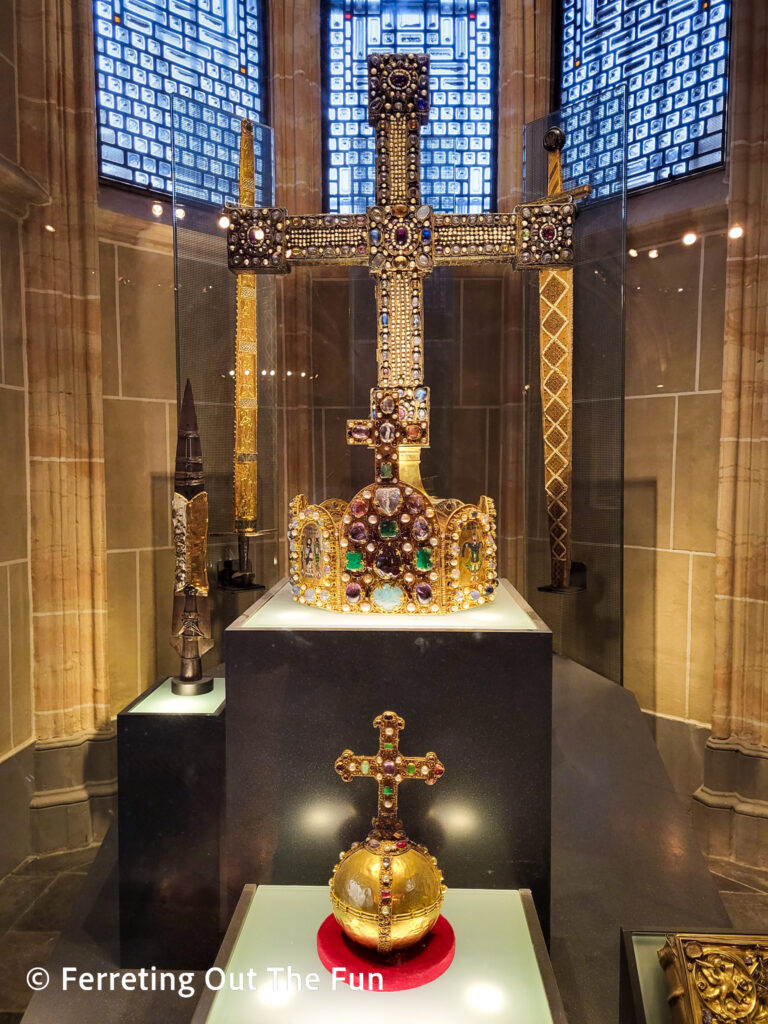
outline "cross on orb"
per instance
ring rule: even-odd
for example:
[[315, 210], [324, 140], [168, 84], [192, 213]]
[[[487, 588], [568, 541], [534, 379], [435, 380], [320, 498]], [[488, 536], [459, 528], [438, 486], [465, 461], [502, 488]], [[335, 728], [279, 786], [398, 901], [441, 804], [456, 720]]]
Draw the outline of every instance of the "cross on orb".
[[405, 726], [404, 720], [392, 711], [386, 711], [374, 719], [373, 727], [379, 729], [379, 749], [375, 755], [358, 755], [349, 750], [344, 750], [333, 766], [344, 782], [350, 782], [354, 778], [372, 778], [378, 783], [378, 813], [372, 822], [374, 829], [387, 838], [403, 828], [397, 814], [398, 787], [402, 782], [413, 779], [432, 785], [444, 774], [444, 767], [432, 750], [423, 756], [406, 756], [401, 754], [399, 748], [399, 733]]

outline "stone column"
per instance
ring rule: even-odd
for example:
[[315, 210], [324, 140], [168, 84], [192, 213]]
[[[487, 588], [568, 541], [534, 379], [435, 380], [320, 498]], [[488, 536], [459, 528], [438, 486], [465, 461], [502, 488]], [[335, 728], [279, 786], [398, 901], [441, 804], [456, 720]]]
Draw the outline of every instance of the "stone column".
[[768, 329], [765, 318], [768, 305], [768, 81], [764, 72], [768, 55], [768, 9], [763, 2], [734, 4], [729, 117], [731, 121], [729, 222], [742, 228], [741, 236], [729, 239], [728, 250], [716, 560], [715, 669], [711, 734], [706, 749], [704, 783], [695, 795], [697, 816], [705, 834], [709, 854], [768, 869], [768, 568]]
[[[275, 135], [276, 185], [276, 203], [294, 214], [322, 212], [322, 128], [323, 122], [321, 72], [321, 5], [313, 0], [268, 0], [271, 125]], [[281, 446], [284, 453], [281, 510], [287, 516], [287, 504], [297, 493], [311, 490], [313, 447], [313, 383], [311, 379], [312, 355], [312, 315], [311, 310], [312, 268], [293, 268], [289, 275], [277, 277], [277, 323], [281, 325], [282, 363], [279, 369], [282, 387], [281, 400], [283, 423]], [[281, 571], [287, 570], [287, 544], [280, 544]], [[293, 371], [290, 378], [285, 376], [286, 369]]]
[[96, 217], [98, 191], [95, 130], [92, 7], [90, 0], [26, 0], [16, 5], [18, 47], [24, 58], [19, 67], [20, 164], [49, 193], [48, 205], [31, 208], [22, 235], [27, 343], [33, 666], [37, 760], [33, 816], [33, 839], [39, 850], [84, 845], [100, 833], [92, 814], [98, 801], [106, 807], [114, 790], [106, 664], [105, 516], [99, 280]]
[[[499, 50], [498, 210], [509, 211], [522, 199], [523, 169], [523, 129], [526, 123], [549, 113], [551, 108], [552, 15], [551, 0], [515, 0], [501, 4]], [[522, 276], [520, 272], [507, 268], [504, 272], [504, 361], [502, 421], [503, 470], [500, 500], [500, 571], [520, 589], [524, 588], [523, 508], [524, 416], [523, 397], [523, 362], [524, 358]], [[533, 486], [542, 486], [543, 481], [534, 481]]]

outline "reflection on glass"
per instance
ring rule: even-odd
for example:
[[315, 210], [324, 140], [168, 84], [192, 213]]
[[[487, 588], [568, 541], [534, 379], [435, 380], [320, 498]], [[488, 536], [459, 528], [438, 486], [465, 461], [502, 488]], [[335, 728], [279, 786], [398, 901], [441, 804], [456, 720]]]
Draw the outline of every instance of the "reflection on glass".
[[278, 1007], [286, 1005], [293, 999], [294, 991], [290, 986], [287, 978], [279, 978], [276, 974], [273, 980], [271, 979], [260, 986], [257, 991], [256, 995], [258, 1002], [265, 1006], [274, 1007]]
[[504, 1006], [505, 1000], [503, 991], [495, 985], [478, 983], [470, 986], [466, 993], [466, 1001], [469, 1007], [473, 1010], [491, 1015], [500, 1013]]
[[305, 832], [319, 838], [337, 835], [338, 831], [344, 823], [354, 817], [356, 808], [350, 803], [342, 804], [337, 801], [328, 801], [324, 802], [312, 801], [299, 810], [298, 816], [300, 828]]
[[438, 821], [448, 837], [452, 839], [464, 838], [479, 833], [480, 817], [475, 809], [465, 804], [455, 802], [437, 801], [427, 814]]

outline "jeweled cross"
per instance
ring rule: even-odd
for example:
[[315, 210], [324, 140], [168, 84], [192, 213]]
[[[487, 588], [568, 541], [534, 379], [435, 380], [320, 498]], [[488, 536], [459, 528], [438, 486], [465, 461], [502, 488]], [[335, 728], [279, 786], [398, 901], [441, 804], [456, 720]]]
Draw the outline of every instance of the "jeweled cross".
[[[374, 54], [368, 57], [369, 122], [375, 130], [375, 205], [362, 213], [346, 215], [289, 216], [283, 208], [229, 208], [228, 263], [235, 273], [288, 273], [292, 265], [325, 264], [368, 265], [376, 280], [378, 381], [371, 393], [371, 419], [347, 421], [347, 442], [375, 448], [376, 480], [395, 483], [399, 479], [422, 488], [419, 467], [420, 449], [429, 445], [429, 390], [424, 384], [424, 321], [422, 279], [437, 266], [506, 261], [523, 270], [573, 266], [574, 201], [589, 191], [587, 186], [517, 207], [511, 213], [437, 214], [420, 200], [420, 128], [429, 118], [429, 56], [422, 54]], [[568, 474], [560, 473], [558, 502], [570, 508], [570, 495], [561, 488]], [[570, 515], [560, 516], [560, 525], [568, 525]]]
[[358, 755], [349, 750], [344, 750], [333, 766], [344, 782], [350, 782], [354, 778], [372, 778], [378, 783], [378, 812], [372, 823], [375, 829], [386, 835], [399, 831], [402, 827], [397, 815], [398, 786], [404, 781], [414, 779], [432, 786], [444, 773], [444, 767], [433, 751], [421, 756], [409, 757], [401, 754], [399, 747], [399, 733], [405, 726], [405, 721], [392, 711], [386, 711], [374, 719], [373, 726], [379, 730], [379, 749], [376, 755]]

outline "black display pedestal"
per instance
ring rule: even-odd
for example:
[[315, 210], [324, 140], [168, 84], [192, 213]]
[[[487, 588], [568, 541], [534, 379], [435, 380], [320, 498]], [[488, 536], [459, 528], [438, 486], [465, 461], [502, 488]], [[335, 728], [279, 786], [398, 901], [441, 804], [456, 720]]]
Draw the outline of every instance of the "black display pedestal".
[[361, 754], [376, 753], [378, 736], [371, 723], [382, 710], [394, 710], [407, 721], [399, 745], [406, 756], [434, 750], [445, 764], [445, 774], [434, 788], [411, 783], [400, 786], [399, 807], [407, 832], [437, 856], [448, 887], [531, 888], [545, 932], [549, 916], [552, 671], [551, 633], [506, 581], [493, 604], [461, 613], [426, 618], [406, 615], [353, 616], [310, 609], [293, 602], [287, 583], [278, 584], [226, 630], [227, 698], [227, 823], [225, 875], [231, 911], [245, 883], [325, 884], [341, 850], [365, 836], [376, 807], [376, 787], [363, 779], [344, 785], [333, 770], [334, 761], [345, 747]]
[[220, 853], [224, 806], [224, 680], [216, 679], [213, 693], [194, 697], [173, 696], [170, 680], [162, 680], [117, 715], [118, 732], [120, 947], [120, 966], [207, 969], [216, 957], [222, 934], [220, 872]]

